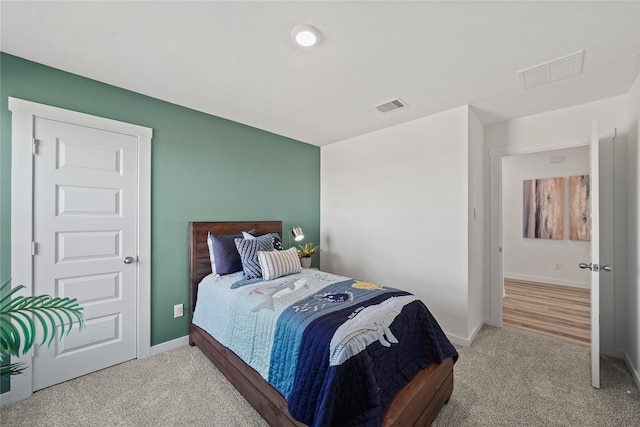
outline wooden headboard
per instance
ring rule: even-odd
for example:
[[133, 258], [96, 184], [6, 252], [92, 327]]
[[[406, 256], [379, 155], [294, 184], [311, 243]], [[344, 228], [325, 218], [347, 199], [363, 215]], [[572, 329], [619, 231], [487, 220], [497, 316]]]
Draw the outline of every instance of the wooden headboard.
[[201, 280], [207, 275], [211, 273], [211, 266], [207, 241], [208, 232], [218, 235], [225, 235], [238, 234], [244, 231], [249, 231], [255, 229], [257, 234], [264, 234], [273, 232], [277, 232], [282, 236], [282, 221], [256, 221], [252, 222], [189, 222], [189, 232], [190, 240], [189, 247], [190, 253], [189, 257], [190, 263], [190, 320], [194, 309], [197, 297], [197, 287]]

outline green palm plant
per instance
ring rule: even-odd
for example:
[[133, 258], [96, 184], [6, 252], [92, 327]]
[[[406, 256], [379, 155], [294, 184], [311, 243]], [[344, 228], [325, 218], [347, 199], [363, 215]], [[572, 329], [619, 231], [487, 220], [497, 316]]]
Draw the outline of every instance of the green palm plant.
[[[3, 364], [3, 354], [18, 357], [22, 348], [22, 354], [26, 354], [35, 343], [36, 333], [36, 320], [42, 326], [43, 338], [40, 345], [46, 344], [50, 345], [55, 337], [58, 325], [61, 329], [60, 337], [70, 334], [75, 317], [78, 322], [78, 329], [82, 329], [83, 323], [82, 307], [78, 304], [76, 299], [53, 297], [46, 295], [24, 297], [15, 295], [24, 285], [11, 289], [9, 279], [0, 286], [0, 351], [0, 378], [5, 378], [22, 373], [27, 367], [22, 363]], [[65, 321], [68, 325], [68, 330], [65, 325]]]

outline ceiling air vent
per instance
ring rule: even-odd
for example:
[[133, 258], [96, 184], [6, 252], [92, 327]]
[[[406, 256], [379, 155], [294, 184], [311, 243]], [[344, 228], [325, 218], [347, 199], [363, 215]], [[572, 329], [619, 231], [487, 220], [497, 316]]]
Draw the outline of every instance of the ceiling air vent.
[[379, 111], [383, 113], [387, 113], [393, 111], [404, 108], [408, 106], [405, 102], [398, 98], [396, 99], [377, 106], [376, 107]]
[[569, 77], [582, 73], [584, 50], [580, 51], [519, 71], [517, 73], [524, 88], [526, 89], [538, 86]]

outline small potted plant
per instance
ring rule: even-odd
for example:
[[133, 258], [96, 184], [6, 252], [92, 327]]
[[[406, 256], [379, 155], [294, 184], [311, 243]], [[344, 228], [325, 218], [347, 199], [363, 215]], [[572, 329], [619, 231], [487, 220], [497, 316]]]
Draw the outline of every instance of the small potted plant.
[[317, 246], [312, 243], [308, 243], [303, 246], [299, 244], [297, 253], [301, 262], [301, 266], [304, 268], [309, 268], [311, 265], [311, 256], [319, 250], [319, 246]]

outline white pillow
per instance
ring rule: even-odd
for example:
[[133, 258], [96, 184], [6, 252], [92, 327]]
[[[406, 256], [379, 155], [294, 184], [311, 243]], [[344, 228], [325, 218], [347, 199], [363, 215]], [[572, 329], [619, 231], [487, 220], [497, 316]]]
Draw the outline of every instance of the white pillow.
[[207, 241], [209, 250], [211, 267], [212, 271], [212, 274], [217, 274], [216, 269], [214, 252], [213, 247], [212, 233], [208, 231], [208, 236]]
[[258, 258], [262, 272], [263, 280], [266, 281], [272, 280], [289, 274], [301, 272], [301, 265], [296, 248], [290, 248], [282, 251], [258, 251]]

